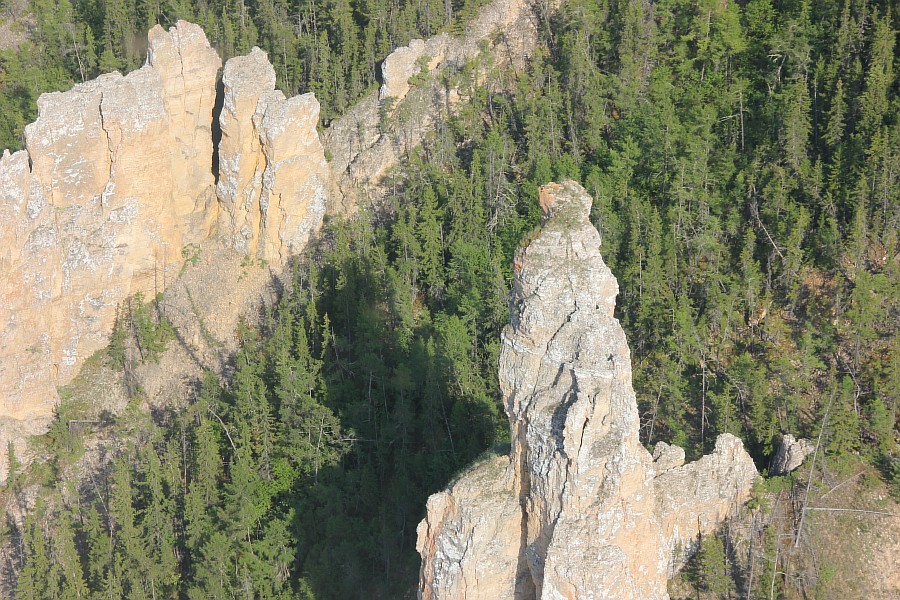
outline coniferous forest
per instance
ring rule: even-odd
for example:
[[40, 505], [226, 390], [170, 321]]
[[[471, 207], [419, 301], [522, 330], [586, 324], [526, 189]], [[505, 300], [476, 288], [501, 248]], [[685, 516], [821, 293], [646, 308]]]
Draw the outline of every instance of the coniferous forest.
[[[428, 497], [483, 453], [507, 451], [508, 432], [496, 378], [500, 331], [507, 322], [512, 253], [539, 221], [537, 187], [553, 179], [576, 178], [591, 193], [605, 258], [620, 282], [618, 315], [629, 335], [644, 443], [677, 442], [694, 458], [711, 449], [719, 432], [737, 433], [764, 472], [782, 433], [819, 440], [822, 472], [849, 473], [863, 465], [900, 496], [900, 451], [897, 444], [900, 385], [900, 4], [886, 0], [564, 0], [559, 8], [540, 10], [540, 45], [524, 73], [497, 66], [483, 87], [462, 72], [457, 78], [468, 100], [398, 167], [385, 203], [350, 220], [332, 219], [296, 265], [279, 303], [267, 309], [259, 326], [242, 325], [233, 378], [199, 380], [195, 397], [152, 415], [133, 408], [102, 423], [106, 437], [126, 440], [107, 470], [80, 484], [61, 477], [85, 450], [82, 434], [67, 426], [81, 408], [63, 399], [56, 424], [41, 440], [52, 460], [20, 471], [13, 459], [6, 495], [39, 486], [39, 499], [22, 526], [9, 519], [2, 534], [21, 552], [14, 563], [17, 598], [413, 598], [418, 567], [414, 533]], [[257, 45], [267, 50], [285, 93], [315, 91], [326, 123], [378, 85], [379, 60], [412, 38], [459, 30], [478, 7], [474, 2], [419, 0], [0, 0], [0, 15], [26, 23], [29, 35], [16, 49], [0, 50], [0, 146], [20, 148], [22, 127], [35, 118], [38, 93], [70, 86], [101, 72], [139, 67], [146, 28], [183, 18], [200, 23], [224, 59]], [[827, 581], [763, 571], [755, 588], [737, 575], [715, 580], [703, 562], [725, 563], [714, 543], [702, 551], [697, 586], [715, 597], [827, 597]], [[102, 361], [124, 368], [124, 345], [162, 350], [173, 334], [162, 312], [138, 299], [122, 309], [123, 321]]]

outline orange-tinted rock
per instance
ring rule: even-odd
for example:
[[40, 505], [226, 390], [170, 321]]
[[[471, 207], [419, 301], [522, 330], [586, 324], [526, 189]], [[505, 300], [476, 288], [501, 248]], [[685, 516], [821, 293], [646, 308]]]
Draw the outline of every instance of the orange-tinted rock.
[[[157, 25], [150, 31], [147, 65], [125, 76], [113, 72], [63, 92], [42, 95], [38, 101], [38, 120], [26, 127], [26, 150], [0, 158], [0, 477], [6, 474], [6, 442], [11, 440], [21, 448], [25, 436], [44, 430], [58, 401], [57, 387], [70, 382], [88, 356], [107, 345], [120, 302], [138, 291], [151, 298], [178, 277], [184, 247], [225, 242], [277, 266], [299, 251], [322, 221], [329, 173], [316, 130], [319, 106], [311, 93], [288, 100], [274, 89], [274, 71], [261, 50], [228, 62], [226, 74], [247, 62], [270, 76], [241, 80], [241, 97], [253, 101], [227, 105], [223, 113], [223, 142], [217, 153], [241, 165], [251, 165], [252, 176], [242, 178], [240, 193], [253, 201], [235, 200], [236, 194], [216, 194], [214, 111], [217, 104], [216, 84], [221, 61], [198, 26], [181, 21], [167, 32]], [[233, 243], [248, 224], [254, 226], [251, 243], [242, 247]], [[223, 164], [221, 184], [234, 174]]]
[[638, 411], [631, 380], [630, 353], [623, 329], [613, 315], [618, 284], [600, 256], [600, 235], [588, 220], [592, 200], [579, 185], [571, 181], [543, 187], [540, 196], [546, 219], [537, 238], [520, 251], [511, 302], [511, 325], [503, 332], [499, 376], [511, 428], [512, 448], [509, 459], [499, 459], [489, 474], [480, 467], [428, 501], [428, 517], [420, 524], [418, 549], [422, 555], [420, 597], [430, 599], [520, 599], [525, 600], [575, 598], [654, 600], [667, 598], [666, 581], [694, 549], [699, 535], [712, 531], [737, 506], [748, 499], [756, 468], [737, 437], [720, 435], [714, 453], [686, 466], [678, 447], [663, 445], [654, 460], [638, 441]]

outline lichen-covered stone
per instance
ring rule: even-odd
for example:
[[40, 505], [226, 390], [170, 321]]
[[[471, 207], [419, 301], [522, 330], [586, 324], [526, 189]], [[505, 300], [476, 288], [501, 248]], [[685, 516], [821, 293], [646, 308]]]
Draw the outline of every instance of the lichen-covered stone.
[[[477, 469], [428, 502], [428, 515], [420, 526], [418, 550], [423, 555], [419, 597], [427, 599], [561, 599], [566, 598], [667, 599], [666, 581], [692, 550], [698, 535], [712, 531], [737, 505], [747, 499], [757, 471], [737, 437], [721, 435], [714, 453], [686, 466], [682, 450], [660, 444], [656, 463], [639, 442], [637, 406], [631, 380], [630, 354], [623, 329], [613, 315], [618, 284], [600, 256], [600, 236], [588, 219], [592, 199], [574, 181], [542, 187], [540, 198], [545, 217], [539, 235], [517, 253], [511, 305], [511, 325], [503, 332], [499, 376], [511, 428], [512, 448], [508, 461], [493, 468], [492, 475]], [[438, 551], [452, 547], [456, 554]]]
[[685, 453], [683, 448], [667, 444], [666, 442], [661, 441], [656, 444], [652, 457], [654, 462], [654, 468], [658, 475], [673, 468], [681, 467], [685, 462]]
[[507, 457], [496, 457], [476, 466], [447, 491], [433, 495], [428, 500], [426, 519], [418, 526], [417, 549], [431, 559], [422, 565], [422, 578], [430, 583], [423, 588], [421, 598], [428, 600], [443, 598], [462, 598], [473, 589], [471, 582], [477, 582], [477, 589], [483, 598], [513, 598], [516, 594], [518, 565], [521, 558], [519, 548], [520, 530], [511, 525], [522, 520], [520, 505], [507, 469], [508, 461]]

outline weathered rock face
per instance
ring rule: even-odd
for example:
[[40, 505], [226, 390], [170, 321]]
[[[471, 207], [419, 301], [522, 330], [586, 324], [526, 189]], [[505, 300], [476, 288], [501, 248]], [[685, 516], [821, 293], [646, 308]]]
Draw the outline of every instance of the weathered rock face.
[[316, 128], [319, 116], [319, 103], [311, 93], [287, 99], [282, 92], [275, 90], [275, 73], [264, 52], [255, 47], [249, 55], [228, 60], [223, 73], [224, 105], [219, 119], [222, 135], [219, 151], [220, 178], [217, 187], [217, 195], [223, 207], [221, 229], [228, 237], [228, 243], [238, 250], [272, 262], [281, 263], [293, 252], [299, 251], [323, 219], [330, 174]]
[[411, 88], [409, 80], [423, 72], [427, 73], [434, 69], [443, 62], [445, 53], [452, 41], [448, 34], [444, 33], [425, 41], [418, 39], [413, 40], [406, 46], [398, 48], [386, 58], [382, 64], [382, 76], [383, 84], [380, 89], [379, 96], [381, 100], [391, 99], [395, 102], [403, 99]]
[[0, 169], [0, 209], [3, 226], [2, 299], [3, 329], [0, 333], [0, 415], [21, 420], [49, 417], [56, 400], [56, 386], [73, 378], [84, 358], [104, 345], [119, 302], [132, 291], [162, 289], [167, 268], [177, 263], [187, 238], [199, 239], [208, 235], [207, 204], [214, 210], [211, 128], [215, 81], [220, 62], [198, 27], [183, 22], [168, 32], [156, 27], [150, 34], [148, 64], [127, 76], [114, 73], [74, 87], [70, 92], [45, 94], [38, 100], [39, 119], [25, 128], [27, 150], [4, 156]]
[[772, 460], [770, 471], [772, 475], [784, 475], [793, 471], [800, 467], [804, 460], [815, 451], [815, 444], [808, 440], [804, 439], [797, 439], [790, 434], [785, 434], [782, 439], [777, 451]]
[[[481, 8], [476, 18], [467, 25], [463, 35], [456, 37], [444, 33], [426, 40], [413, 40], [406, 46], [398, 48], [382, 62], [382, 84], [378, 97], [370, 96], [336, 120], [324, 134], [325, 144], [332, 157], [332, 168], [339, 187], [332, 195], [332, 210], [351, 212], [364, 200], [376, 200], [382, 191], [379, 187], [391, 167], [397, 164], [408, 151], [421, 143], [438, 125], [460, 99], [459, 90], [446, 88], [438, 79], [437, 74], [457, 71], [486, 51], [485, 61], [475, 75], [483, 84], [489, 65], [510, 65], [523, 70], [538, 41], [534, 4], [531, 0], [495, 0]], [[410, 79], [422, 75], [421, 80], [416, 86], [411, 85]]]
[[512, 449], [510, 456], [481, 465], [429, 500], [427, 517], [419, 526], [417, 547], [423, 556], [419, 596], [424, 599], [476, 598], [559, 599], [566, 598], [667, 599], [666, 582], [695, 546], [698, 535], [712, 531], [736, 506], [747, 499], [757, 471], [737, 437], [720, 435], [714, 453], [686, 466], [682, 449], [660, 443], [654, 459], [639, 443], [637, 407], [631, 381], [630, 354], [623, 330], [613, 315], [618, 284], [600, 256], [600, 235], [588, 220], [591, 198], [576, 183], [546, 185], [540, 193], [545, 219], [539, 236], [517, 254], [515, 283], [511, 303], [512, 322], [503, 335], [499, 379], [511, 425]]
[[[311, 93], [288, 100], [274, 89], [274, 72], [261, 50], [227, 62], [224, 79], [225, 97], [221, 117], [222, 143], [216, 149], [213, 126], [221, 61], [198, 26], [181, 21], [167, 32], [158, 26], [150, 31], [147, 65], [127, 75], [108, 74], [64, 92], [41, 95], [38, 120], [26, 127], [26, 150], [0, 157], [0, 478], [5, 474], [5, 443], [43, 430], [57, 402], [56, 387], [71, 381], [87, 356], [106, 345], [120, 302], [138, 290], [151, 297], [175, 279], [185, 246], [224, 241], [244, 252], [281, 265], [321, 225], [329, 173], [316, 129], [319, 107]], [[222, 165], [217, 189], [216, 155]]]
[[[216, 100], [216, 82], [222, 61], [210, 45], [200, 27], [180, 20], [178, 25], [168, 31], [157, 25], [150, 31], [147, 62], [159, 75], [162, 86], [162, 94], [168, 125], [169, 145], [172, 156], [172, 211], [184, 229], [183, 236], [191, 240], [203, 239], [209, 235], [209, 226], [215, 222], [217, 208], [212, 187], [214, 183], [214, 166], [213, 113]], [[123, 129], [123, 143], [132, 146], [129, 129]], [[131, 177], [131, 169], [123, 169], [123, 180]]]
[[[419, 525], [417, 548], [423, 557], [420, 580], [420, 598], [484, 598], [503, 599], [524, 597], [517, 593], [517, 577], [521, 571], [522, 512], [519, 499], [513, 492], [512, 475], [507, 457], [497, 457], [475, 467], [447, 491], [432, 495], [427, 502], [428, 519]], [[466, 596], [477, 592], [477, 596]]]

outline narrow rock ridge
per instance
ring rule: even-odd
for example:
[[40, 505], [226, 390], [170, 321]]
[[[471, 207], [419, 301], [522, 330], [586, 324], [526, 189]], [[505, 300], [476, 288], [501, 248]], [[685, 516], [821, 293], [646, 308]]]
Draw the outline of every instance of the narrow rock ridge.
[[698, 536], [712, 531], [748, 497], [757, 471], [738, 438], [720, 435], [712, 454], [685, 466], [683, 449], [659, 443], [653, 458], [638, 442], [639, 417], [631, 379], [630, 353], [623, 330], [613, 315], [618, 284], [600, 257], [600, 235], [588, 220], [592, 200], [578, 184], [569, 181], [545, 186], [540, 192], [544, 219], [539, 235], [516, 255], [510, 326], [503, 332], [499, 377], [511, 428], [512, 446], [510, 457], [498, 457], [477, 466], [446, 490], [429, 498], [426, 519], [419, 525], [417, 548], [422, 556], [419, 597], [423, 599], [523, 599], [602, 598], [655, 600], [667, 598], [666, 582], [696, 548]]
[[[181, 21], [167, 31], [157, 25], [149, 32], [147, 64], [127, 76], [111, 73], [59, 93], [44, 94], [38, 100], [38, 119], [25, 128], [26, 150], [0, 157], [0, 480], [6, 473], [6, 446], [12, 440], [22, 456], [26, 436], [45, 431], [58, 400], [56, 387], [70, 382], [88, 356], [107, 345], [120, 302], [138, 291], [151, 298], [175, 280], [184, 261], [183, 249], [221, 243], [278, 268], [320, 227], [332, 179], [317, 132], [319, 105], [312, 93], [288, 99], [274, 89], [275, 73], [261, 49], [227, 62], [222, 82], [224, 106], [220, 116], [221, 143], [216, 147], [213, 133], [220, 59], [198, 26]], [[215, 173], [214, 156], [218, 156], [220, 171]]]
[[[480, 9], [476, 18], [466, 26], [464, 35], [457, 37], [444, 33], [426, 40], [417, 39], [391, 53], [382, 63], [382, 85], [378, 94], [369, 96], [332, 123], [323, 134], [324, 144], [329, 153], [337, 188], [332, 195], [329, 211], [351, 213], [363, 202], [377, 200], [383, 193], [381, 185], [390, 168], [424, 140], [462, 99], [457, 89], [447, 87], [438, 80], [441, 73], [460, 70], [470, 61], [485, 52], [485, 67], [474, 74], [483, 82], [487, 65], [509, 65], [522, 70], [537, 46], [537, 26], [533, 0], [495, 0]], [[415, 86], [409, 80], [417, 76], [425, 76]]]

